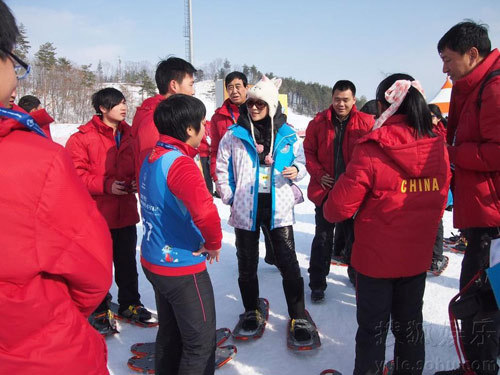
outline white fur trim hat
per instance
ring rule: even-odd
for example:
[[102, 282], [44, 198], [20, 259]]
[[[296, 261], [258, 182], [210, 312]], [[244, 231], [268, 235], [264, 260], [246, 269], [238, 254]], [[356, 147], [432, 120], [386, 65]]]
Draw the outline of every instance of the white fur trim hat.
[[259, 82], [249, 89], [247, 93], [247, 98], [258, 99], [264, 101], [268, 104], [269, 110], [269, 115], [272, 119], [276, 113], [278, 107], [279, 99], [279, 94], [278, 90], [282, 83], [282, 79], [274, 78], [270, 79], [264, 75]]

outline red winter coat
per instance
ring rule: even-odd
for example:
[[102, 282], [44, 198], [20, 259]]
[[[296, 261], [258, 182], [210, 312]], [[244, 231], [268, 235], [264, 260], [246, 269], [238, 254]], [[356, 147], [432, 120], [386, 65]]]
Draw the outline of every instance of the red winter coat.
[[0, 309], [2, 316], [0, 323], [0, 374], [27, 374], [48, 375], [61, 374], [84, 375], [107, 375], [107, 349], [104, 340], [98, 332], [88, 324], [87, 318], [105, 297], [112, 280], [112, 250], [110, 234], [103, 219], [87, 191], [76, 174], [71, 159], [61, 146], [25, 129], [23, 125], [11, 120], [0, 119], [0, 160], [2, 164], [0, 176], [2, 191], [0, 198], [0, 250], [2, 258], [0, 265]]
[[111, 186], [114, 181], [124, 181], [128, 185], [135, 179], [134, 162], [134, 157], [130, 126], [123, 121], [118, 128], [122, 135], [119, 149], [117, 147], [112, 128], [103, 123], [99, 116], [93, 116], [92, 120], [86, 124], [79, 127], [79, 131], [71, 136], [66, 143], [66, 148], [70, 153], [77, 171], [91, 195], [96, 202], [99, 210], [105, 218], [110, 229], [122, 228], [127, 226], [134, 225], [139, 222], [139, 218], [135, 194], [117, 195], [111, 193]]
[[443, 137], [439, 137], [415, 139], [413, 129], [407, 125], [406, 115], [394, 115], [381, 127], [360, 140], [345, 171], [329, 194], [323, 209], [325, 218], [331, 222], [339, 222], [356, 215], [354, 221], [355, 238], [351, 258], [353, 267], [362, 274], [377, 278], [392, 278], [412, 276], [426, 271], [430, 266], [438, 225], [445, 207], [450, 178], [450, 170], [448, 157]]
[[455, 164], [454, 185], [454, 226], [461, 229], [472, 227], [491, 227], [500, 226], [500, 76], [496, 76], [488, 81], [482, 93], [482, 104], [480, 110], [477, 103], [478, 95], [481, 84], [490, 71], [500, 69], [500, 51], [496, 48], [470, 73], [454, 83], [452, 90], [447, 135], [448, 143], [453, 145], [453, 139], [456, 135], [454, 145], [448, 148], [451, 163]]
[[50, 129], [50, 124], [54, 122], [54, 119], [48, 114], [44, 108], [41, 108], [43, 109], [35, 110], [29, 113], [30, 115], [40, 127], [50, 140], [52, 140]]
[[153, 121], [154, 112], [159, 103], [166, 98], [162, 95], [158, 94], [153, 97], [146, 99], [136, 111], [132, 124], [132, 132], [135, 167], [136, 181], [139, 180], [140, 169], [144, 160], [150, 153], [153, 148], [156, 144], [159, 138], [159, 133]]
[[211, 131], [210, 135], [211, 139], [211, 149], [210, 153], [211, 157], [210, 162], [210, 171], [213, 181], [217, 181], [217, 177], [215, 172], [216, 168], [216, 163], [218, 148], [220, 141], [226, 132], [229, 126], [235, 124], [239, 116], [239, 108], [228, 99], [226, 99], [221, 107], [217, 109], [211, 119]]
[[[335, 176], [334, 165], [334, 147], [335, 129], [332, 122], [333, 106], [331, 106], [324, 111], [317, 114], [313, 120], [311, 120], [306, 130], [306, 135], [304, 141], [304, 151], [306, 159], [306, 168], [311, 177], [308, 188], [308, 198], [317, 206], [321, 205], [329, 191], [322, 188], [320, 181], [322, 176], [328, 173], [331, 177]], [[344, 161], [347, 166], [351, 158], [356, 141], [371, 131], [374, 123], [374, 119], [372, 115], [367, 114], [357, 111], [356, 106], [353, 106], [348, 124], [346, 128], [342, 145], [342, 150]]]
[[197, 149], [199, 153], [200, 157], [209, 157], [210, 155], [210, 144], [207, 138], [208, 137], [211, 141], [211, 122], [207, 120], [205, 127], [205, 134], [198, 148]]
[[441, 136], [446, 139], [446, 128], [441, 120], [440, 122], [439, 120], [438, 124], [433, 127], [433, 131], [436, 135]]

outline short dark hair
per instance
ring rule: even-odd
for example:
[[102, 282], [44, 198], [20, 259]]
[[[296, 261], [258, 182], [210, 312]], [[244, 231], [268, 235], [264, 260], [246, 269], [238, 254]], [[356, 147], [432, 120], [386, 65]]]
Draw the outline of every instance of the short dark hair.
[[486, 57], [491, 51], [491, 42], [488, 36], [488, 32], [487, 25], [483, 24], [478, 24], [470, 20], [466, 20], [466, 21], [459, 23], [454, 26], [439, 40], [437, 48], [439, 53], [443, 52], [447, 48], [462, 55], [469, 51], [472, 47], [476, 47], [481, 57]]
[[428, 104], [428, 107], [432, 114], [433, 114], [442, 122], [445, 127], [447, 127], [447, 119], [444, 118], [440, 109], [438, 105], [431, 103], [432, 104]]
[[155, 75], [155, 79], [158, 90], [161, 95], [165, 95], [168, 91], [169, 83], [173, 80], [181, 84], [183, 80], [186, 75], [193, 75], [196, 71], [192, 64], [180, 58], [175, 57], [171, 57], [166, 60], [163, 60], [158, 64]]
[[154, 122], [160, 134], [167, 135], [185, 142], [188, 138], [187, 129], [191, 127], [199, 133], [201, 121], [206, 117], [206, 109], [202, 101], [192, 96], [181, 94], [175, 94], [160, 102], [154, 113]]
[[41, 104], [40, 100], [36, 97], [32, 95], [25, 95], [19, 99], [18, 105], [22, 108], [28, 113], [34, 109], [35, 109]]
[[378, 102], [374, 99], [367, 101], [360, 110], [360, 112], [361, 112], [373, 115], [377, 115], [377, 106], [376, 102]]
[[243, 73], [238, 71], [234, 71], [230, 73], [225, 77], [225, 85], [226, 89], [227, 87], [233, 80], [238, 79], [242, 80], [244, 87], [247, 87], [248, 81], [247, 76]]
[[356, 88], [352, 81], [346, 80], [340, 80], [336, 82], [332, 89], [332, 97], [336, 89], [337, 90], [342, 91], [351, 90], [352, 93], [355, 98], [356, 92]]
[[108, 110], [112, 109], [112, 108], [121, 103], [122, 100], [126, 100], [122, 92], [112, 87], [108, 87], [100, 90], [93, 94], [91, 99], [93, 107], [98, 115], [102, 115], [100, 108], [101, 106]]
[[7, 5], [1, 0], [0, 1], [0, 59], [5, 60], [7, 57], [9, 52], [14, 48], [19, 32], [15, 19], [11, 11]]
[[[433, 128], [431, 115], [425, 99], [418, 89], [412, 86], [410, 86], [408, 93], [395, 114], [403, 114], [407, 115], [409, 125], [416, 130], [416, 136], [420, 137], [424, 135], [435, 136], [431, 129]], [[405, 80], [414, 81], [415, 79], [410, 75], [401, 73], [397, 73], [389, 76], [382, 81], [377, 88], [376, 95], [376, 100], [389, 107], [390, 103], [385, 98], [385, 93], [397, 80]]]

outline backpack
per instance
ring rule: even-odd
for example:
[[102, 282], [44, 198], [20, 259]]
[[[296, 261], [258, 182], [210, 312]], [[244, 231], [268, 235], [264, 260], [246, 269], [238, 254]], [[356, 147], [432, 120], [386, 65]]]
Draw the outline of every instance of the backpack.
[[500, 69], [492, 71], [488, 74], [481, 84], [480, 90], [479, 90], [477, 102], [478, 108], [481, 108], [482, 100], [482, 93], [487, 82], [493, 78], [498, 75], [500, 75]]

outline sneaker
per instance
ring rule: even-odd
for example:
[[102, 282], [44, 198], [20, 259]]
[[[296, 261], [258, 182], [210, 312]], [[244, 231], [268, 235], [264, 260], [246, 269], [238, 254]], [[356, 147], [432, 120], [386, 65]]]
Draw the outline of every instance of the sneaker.
[[246, 331], [256, 331], [261, 324], [263, 324], [264, 320], [259, 310], [252, 310], [244, 312], [244, 315], [241, 328]]
[[121, 306], [118, 312], [122, 317], [132, 320], [139, 321], [145, 323], [152, 319], [152, 314], [145, 308], [141, 305], [130, 305], [123, 308]]
[[325, 300], [325, 294], [324, 291], [322, 289], [313, 289], [311, 292], [311, 301], [314, 303], [319, 303]]
[[290, 327], [290, 333], [296, 341], [308, 341], [312, 339], [313, 333], [316, 329], [311, 322], [306, 319], [292, 319]]
[[459, 368], [452, 370], [448, 370], [438, 371], [433, 374], [435, 375], [464, 375], [466, 374], [466, 370], [461, 366]]

